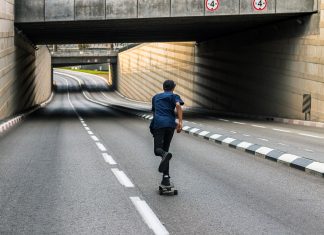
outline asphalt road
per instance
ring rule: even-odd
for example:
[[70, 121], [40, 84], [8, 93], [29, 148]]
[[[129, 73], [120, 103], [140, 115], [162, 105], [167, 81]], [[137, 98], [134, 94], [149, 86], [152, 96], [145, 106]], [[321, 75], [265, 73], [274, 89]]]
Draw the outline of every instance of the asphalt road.
[[[78, 83], [69, 76], [55, 74], [55, 80], [59, 88], [52, 102], [46, 107], [34, 113], [25, 121], [0, 139], [0, 234], [150, 234], [168, 232], [172, 234], [324, 234], [324, 183], [323, 179], [265, 160], [184, 134], [175, 135], [171, 148], [174, 155], [171, 164], [171, 177], [179, 191], [179, 196], [160, 196], [157, 191], [161, 176], [157, 170], [159, 159], [153, 155], [152, 137], [148, 130], [148, 122], [107, 107], [89, 102], [80, 91]], [[109, 92], [104, 92], [108, 98], [98, 93], [91, 97], [109, 101]]]

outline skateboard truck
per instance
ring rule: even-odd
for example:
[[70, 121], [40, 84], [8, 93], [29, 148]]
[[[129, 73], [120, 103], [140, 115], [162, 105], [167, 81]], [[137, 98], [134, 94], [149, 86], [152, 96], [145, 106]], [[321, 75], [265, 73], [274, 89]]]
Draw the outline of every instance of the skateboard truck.
[[171, 195], [171, 194], [176, 195], [178, 195], [178, 190], [174, 189], [174, 185], [168, 186], [159, 185], [159, 194], [162, 195], [166, 194]]

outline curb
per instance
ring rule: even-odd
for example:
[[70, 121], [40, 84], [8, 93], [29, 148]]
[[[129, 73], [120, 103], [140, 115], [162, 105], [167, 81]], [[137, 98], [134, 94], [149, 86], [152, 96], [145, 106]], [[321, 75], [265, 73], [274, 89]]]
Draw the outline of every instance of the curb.
[[17, 125], [26, 118], [26, 117], [40, 108], [44, 107], [45, 106], [53, 100], [54, 95], [52, 91], [50, 98], [46, 101], [42, 103], [35, 108], [27, 112], [21, 114], [1, 124], [0, 125], [0, 136], [4, 135], [7, 132], [15, 126]]
[[[228, 136], [223, 135], [192, 127], [186, 125], [183, 127], [183, 131], [188, 134], [197, 137], [222, 145], [248, 153], [255, 156], [275, 162], [280, 163], [292, 168], [297, 169], [316, 176], [324, 177], [324, 163], [314, 161], [314, 160], [295, 155], [276, 149], [269, 148], [267, 147], [237, 139], [232, 138]], [[136, 113], [136, 117], [137, 116], [146, 120], [152, 120], [153, 116], [148, 114]]]

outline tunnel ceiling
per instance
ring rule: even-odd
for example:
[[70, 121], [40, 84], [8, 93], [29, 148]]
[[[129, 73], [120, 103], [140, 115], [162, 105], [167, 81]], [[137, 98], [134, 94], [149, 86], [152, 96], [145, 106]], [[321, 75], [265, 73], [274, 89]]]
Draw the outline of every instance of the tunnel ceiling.
[[243, 31], [250, 28], [257, 27], [271, 23], [283, 21], [295, 17], [302, 16], [302, 14], [275, 14], [271, 15], [251, 15], [204, 17], [166, 18], [141, 19], [86, 21], [50, 22], [24, 23], [15, 23], [16, 27], [20, 30], [32, 41], [36, 44], [58, 44], [81, 43], [125, 42], [153, 42], [176, 41], [203, 41], [239, 31]]

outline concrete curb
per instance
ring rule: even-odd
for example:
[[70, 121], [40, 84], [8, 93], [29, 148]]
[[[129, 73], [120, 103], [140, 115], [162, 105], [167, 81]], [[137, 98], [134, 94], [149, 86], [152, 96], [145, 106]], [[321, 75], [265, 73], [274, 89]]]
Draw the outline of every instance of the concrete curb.
[[[183, 127], [183, 131], [188, 134], [196, 137], [205, 139], [206, 140], [248, 153], [255, 156], [272, 161], [283, 164], [289, 167], [297, 169], [311, 174], [317, 176], [324, 177], [324, 163], [314, 161], [314, 160], [295, 155], [276, 149], [269, 148], [267, 147], [237, 139], [231, 138], [232, 137], [214, 133], [212, 133], [206, 130], [202, 130], [197, 128], [188, 126], [187, 125]], [[153, 116], [149, 114], [136, 113], [137, 116], [146, 120], [152, 120]]]
[[40, 108], [44, 107], [45, 106], [53, 100], [54, 95], [52, 92], [51, 95], [49, 99], [41, 104], [35, 108], [27, 112], [20, 114], [13, 118], [1, 124], [0, 125], [0, 136], [4, 135], [4, 134], [17, 125], [25, 119], [26, 117]]

